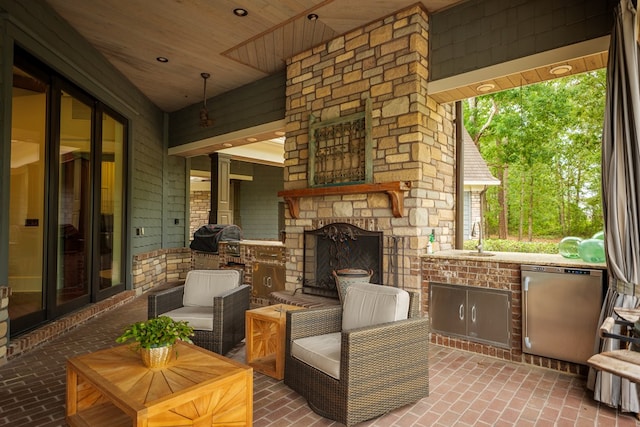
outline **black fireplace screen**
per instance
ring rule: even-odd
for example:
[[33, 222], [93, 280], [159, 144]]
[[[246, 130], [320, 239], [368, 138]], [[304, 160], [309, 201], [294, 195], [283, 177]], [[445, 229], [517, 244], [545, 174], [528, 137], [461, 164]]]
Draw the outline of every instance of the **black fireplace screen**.
[[348, 268], [374, 270], [370, 283], [381, 283], [382, 275], [382, 263], [383, 235], [382, 231], [368, 231], [347, 223], [334, 223], [315, 230], [304, 231], [304, 252], [303, 293], [337, 298], [337, 290], [331, 271]]

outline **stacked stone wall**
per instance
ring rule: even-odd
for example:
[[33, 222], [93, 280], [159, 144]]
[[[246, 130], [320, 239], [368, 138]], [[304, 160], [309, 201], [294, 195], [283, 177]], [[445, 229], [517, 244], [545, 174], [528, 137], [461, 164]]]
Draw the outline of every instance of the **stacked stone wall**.
[[136, 292], [136, 295], [140, 295], [156, 286], [164, 284], [168, 282], [173, 282], [184, 280], [191, 267], [191, 250], [188, 248], [172, 248], [153, 251], [133, 256], [132, 276], [133, 274], [133, 288]]
[[194, 232], [203, 225], [208, 224], [209, 220], [209, 212], [211, 208], [211, 191], [192, 191], [190, 194], [190, 223], [189, 236], [193, 236]]
[[401, 217], [393, 217], [388, 196], [382, 193], [305, 197], [300, 198], [298, 218], [287, 217], [287, 288], [293, 290], [297, 285], [303, 265], [303, 230], [312, 228], [312, 222], [319, 219], [344, 218], [375, 218], [379, 229], [387, 235], [404, 237], [402, 281], [407, 288], [420, 288], [420, 256], [425, 250], [429, 234], [434, 230], [436, 234], [435, 250], [452, 248], [454, 231], [455, 184], [453, 106], [436, 104], [428, 95], [428, 16], [420, 6], [413, 6], [299, 54], [288, 61], [287, 74], [285, 165], [285, 190], [307, 188], [309, 154], [309, 118], [311, 114], [323, 121], [363, 111], [368, 98], [372, 103], [373, 183], [409, 181], [412, 187], [404, 196], [404, 207]]

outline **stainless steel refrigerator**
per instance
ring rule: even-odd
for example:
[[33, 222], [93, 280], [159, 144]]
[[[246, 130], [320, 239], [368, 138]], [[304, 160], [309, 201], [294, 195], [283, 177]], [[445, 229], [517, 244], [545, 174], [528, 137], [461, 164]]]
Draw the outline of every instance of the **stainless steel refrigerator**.
[[571, 268], [554, 266], [521, 265], [522, 294], [522, 347], [524, 353], [547, 357], [564, 361], [586, 364], [586, 360], [593, 354], [598, 328], [599, 315], [603, 299], [603, 271], [598, 269]]

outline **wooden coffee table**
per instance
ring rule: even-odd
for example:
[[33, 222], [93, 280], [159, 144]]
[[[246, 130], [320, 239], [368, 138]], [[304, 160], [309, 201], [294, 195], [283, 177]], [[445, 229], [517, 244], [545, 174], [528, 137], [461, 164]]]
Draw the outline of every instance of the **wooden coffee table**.
[[277, 304], [246, 311], [246, 362], [257, 371], [279, 380], [284, 379], [284, 344], [286, 329], [286, 312], [296, 310], [304, 309], [304, 307], [284, 304]]
[[66, 404], [67, 422], [70, 426], [128, 426], [224, 426], [252, 426], [253, 380], [252, 368], [191, 344], [179, 342], [177, 346], [177, 357], [172, 360], [167, 367], [160, 369], [151, 369], [144, 366], [138, 353], [133, 351], [129, 344], [71, 358], [67, 362], [67, 400]]

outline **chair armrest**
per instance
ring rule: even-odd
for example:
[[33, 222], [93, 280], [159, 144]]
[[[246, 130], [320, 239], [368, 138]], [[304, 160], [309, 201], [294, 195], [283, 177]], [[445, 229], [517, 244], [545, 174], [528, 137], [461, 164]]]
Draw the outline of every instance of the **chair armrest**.
[[229, 290], [213, 298], [213, 309], [214, 319], [218, 316], [227, 311], [234, 312], [241, 312], [243, 317], [245, 311], [249, 309], [250, 305], [251, 287], [250, 285], [242, 285]]
[[184, 285], [174, 287], [161, 291], [152, 293], [148, 295], [148, 318], [154, 318], [159, 316], [166, 312], [182, 307], [184, 290]]
[[357, 378], [386, 377], [383, 383], [399, 376], [406, 378], [425, 375], [428, 370], [429, 318], [418, 317], [409, 319], [349, 330], [342, 332], [341, 357], [341, 367], [340, 378]]
[[213, 351], [223, 355], [227, 353], [237, 345], [245, 336], [245, 316], [246, 312], [250, 307], [251, 289], [251, 285], [242, 285], [213, 298], [213, 341], [212, 345]]
[[411, 318], [420, 317], [421, 313], [420, 306], [420, 296], [418, 292], [410, 291], [408, 291], [410, 298], [410, 300], [408, 318]]
[[622, 327], [622, 331], [626, 331], [634, 326], [634, 324], [628, 321], [624, 320], [616, 320], [612, 317], [607, 317], [604, 321], [600, 327], [599, 333], [601, 338], [610, 338], [619, 340], [624, 342], [628, 342], [636, 345], [640, 345], [640, 338], [628, 335], [623, 332], [621, 333], [617, 333], [615, 327], [616, 325], [620, 325]]
[[297, 339], [316, 335], [320, 335], [337, 332], [341, 331], [342, 319], [342, 306], [335, 306], [333, 307], [321, 307], [287, 312], [286, 334], [287, 342]]

